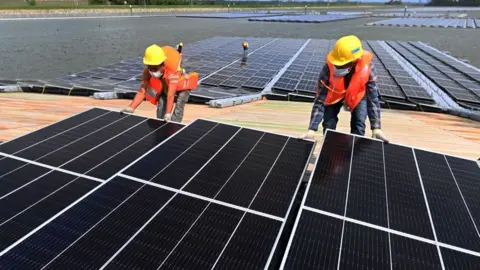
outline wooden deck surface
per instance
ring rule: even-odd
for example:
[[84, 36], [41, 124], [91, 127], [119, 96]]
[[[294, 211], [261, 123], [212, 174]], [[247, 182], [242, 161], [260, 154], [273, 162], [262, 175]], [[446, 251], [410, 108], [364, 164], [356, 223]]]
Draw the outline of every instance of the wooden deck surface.
[[[477, 160], [480, 156], [480, 123], [449, 115], [406, 111], [382, 110], [382, 123], [384, 132], [391, 142]], [[6, 141], [30, 132], [67, 117], [93, 107], [100, 107], [117, 110], [129, 104], [130, 100], [97, 100], [86, 97], [71, 97], [59, 95], [46, 95], [26, 93], [0, 93], [0, 141]], [[259, 101], [254, 103], [221, 109], [209, 108], [205, 105], [187, 104], [183, 123], [188, 123], [198, 118], [204, 118], [274, 132], [295, 136], [299, 136], [307, 130], [310, 114], [311, 104], [305, 103], [278, 101]], [[136, 114], [155, 118], [155, 107], [145, 102], [137, 109]], [[349, 132], [349, 126], [350, 116], [348, 112], [341, 112], [339, 125], [336, 130]], [[320, 131], [317, 136], [320, 145], [322, 135]], [[370, 136], [372, 132], [368, 130], [366, 135]]]

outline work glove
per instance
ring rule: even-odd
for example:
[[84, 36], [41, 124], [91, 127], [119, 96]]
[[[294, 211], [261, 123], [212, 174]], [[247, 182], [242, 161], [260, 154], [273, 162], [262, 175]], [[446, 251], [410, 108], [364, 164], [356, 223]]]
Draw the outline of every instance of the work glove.
[[315, 137], [315, 131], [313, 130], [308, 130], [308, 132], [304, 134], [303, 134], [298, 138], [303, 139], [308, 139], [313, 140]]
[[126, 107], [122, 109], [121, 108], [120, 113], [132, 113], [135, 111], [130, 107]]
[[165, 114], [164, 117], [165, 122], [166, 121], [170, 121], [171, 120], [171, 116], [173, 115], [170, 114]]
[[372, 138], [378, 139], [383, 141], [388, 144], [389, 140], [387, 140], [383, 133], [381, 129], [373, 129], [372, 132]]

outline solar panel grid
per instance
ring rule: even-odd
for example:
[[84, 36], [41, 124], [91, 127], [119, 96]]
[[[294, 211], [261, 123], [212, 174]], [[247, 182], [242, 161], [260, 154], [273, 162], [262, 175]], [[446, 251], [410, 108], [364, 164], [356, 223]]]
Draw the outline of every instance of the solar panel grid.
[[25, 234], [53, 216], [57, 212], [85, 194], [99, 184], [99, 182], [35, 165], [28, 163], [21, 163], [16, 160], [4, 156], [0, 161], [1, 164], [14, 164], [17, 166], [11, 167], [0, 177], [2, 184], [0, 188], [2, 192], [1, 198], [4, 205], [1, 215], [0, 235], [2, 235], [2, 240], [0, 243], [2, 250], [17, 241]]
[[470, 66], [467, 66], [454, 60], [443, 54], [437, 51], [429, 49], [427, 46], [422, 43], [418, 42], [410, 42], [408, 43], [418, 49], [420, 49], [425, 53], [443, 62], [443, 63], [455, 68], [456, 70], [460, 71], [469, 76], [469, 78], [475, 81], [480, 82], [480, 71], [479, 71], [475, 69]]
[[[181, 154], [172, 161], [167, 159], [156, 161], [163, 170], [152, 177], [153, 181], [179, 187], [176, 182], [158, 181], [161, 174], [166, 177], [172, 173], [184, 187], [202, 178], [207, 181], [221, 169], [225, 169], [216, 181], [235, 181], [232, 177], [225, 179], [229, 175], [251, 175], [249, 163], [262, 164], [254, 159], [262, 158], [262, 152], [258, 148], [262, 144], [267, 146], [276, 138], [282, 138], [283, 144], [274, 146], [281, 149], [276, 154], [267, 152], [274, 157], [264, 180], [258, 179], [261, 184], [252, 182], [257, 189], [252, 189], [250, 205], [253, 210], [220, 203], [214, 200], [192, 194], [179, 193], [177, 189], [141, 181], [128, 176], [112, 178], [97, 188], [89, 190], [88, 196], [56, 214], [57, 218], [43, 224], [22, 241], [3, 252], [5, 260], [0, 263], [5, 266], [17, 268], [34, 267], [90, 267], [99, 268], [103, 266], [116, 269], [128, 268], [141, 265], [150, 267], [162, 265], [174, 267], [200, 265], [210, 267], [214, 265], [238, 268], [262, 268], [269, 263], [303, 174], [314, 146], [313, 142], [291, 140], [287, 137], [200, 120], [198, 120], [171, 139], [173, 143], [164, 149], [171, 155]], [[193, 159], [185, 170], [178, 166], [186, 156], [196, 157], [199, 150], [207, 157]], [[48, 191], [55, 188], [55, 182], [40, 181], [28, 188], [31, 192], [46, 182]], [[169, 241], [155, 241], [159, 228], [163, 232], [170, 229]], [[170, 210], [179, 209], [177, 201], [182, 197], [191, 202], [183, 205], [182, 216]], [[18, 161], [8, 162], [0, 160], [8, 166], [1, 166], [10, 169], [23, 164]], [[185, 211], [191, 211], [197, 206], [197, 212], [190, 216], [190, 221], [186, 220]], [[23, 250], [27, 246], [31, 253], [18, 256], [17, 250]], [[150, 163], [147, 153], [138, 162], [145, 162], [142, 167]], [[67, 121], [60, 124], [61, 130], [65, 130], [71, 123]], [[283, 172], [293, 161], [295, 169]], [[223, 187], [215, 185], [219, 195]], [[108, 233], [109, 241], [100, 240]], [[192, 248], [197, 251], [201, 248], [202, 252], [187, 252]], [[58, 126], [51, 126], [50, 131], [58, 130]], [[135, 218], [120, 222], [126, 216]], [[48, 251], [41, 246], [48, 242]], [[177, 223], [174, 230], [169, 225]], [[68, 196], [73, 201], [78, 197]], [[146, 260], [144, 254], [151, 254]], [[219, 224], [214, 229], [211, 224]], [[253, 134], [257, 139], [250, 140]]]
[[404, 93], [392, 75], [385, 69], [391, 70], [391, 68], [396, 68], [398, 64], [393, 59], [376, 41], [364, 41], [363, 43], [366, 49], [371, 51], [376, 56], [375, 59], [380, 63], [376, 67], [379, 75], [377, 83], [379, 90], [381, 96], [392, 97], [403, 99], [406, 97]]
[[434, 18], [436, 19], [428, 18], [392, 18], [394, 19], [389, 19], [375, 22], [367, 25], [393, 26], [416, 27], [440, 27], [447, 28], [445, 27], [454, 28], [474, 28], [472, 23], [470, 23], [470, 19], [441, 18]]
[[[304, 42], [304, 40], [287, 39], [277, 40], [253, 53], [247, 58], [247, 67], [243, 68], [240, 66], [234, 66], [223, 69], [214, 74], [217, 78], [221, 76], [224, 80], [207, 80], [207, 84], [218, 86], [223, 86], [235, 88], [243, 87], [253, 89], [262, 90], [268, 83], [290, 59], [296, 52]], [[237, 76], [232, 76], [234, 74]]]
[[[282, 76], [278, 82], [274, 85], [274, 89], [297, 93], [295, 94], [306, 94], [311, 97], [316, 91], [316, 81], [325, 62], [325, 52], [329, 50], [329, 46], [333, 46], [329, 40], [318, 40], [312, 39], [292, 64]], [[301, 78], [298, 78], [298, 84], [296, 75], [294, 79], [290, 83], [286, 83], [282, 78], [288, 79], [291, 76], [289, 72], [300, 72], [294, 75], [301, 74]], [[288, 89], [281, 89], [286, 88]]]
[[294, 16], [280, 16], [261, 18], [250, 18], [249, 21], [256, 21], [279, 22], [292, 22], [313, 23], [318, 23], [332, 21], [344, 20], [360, 18], [363, 16], [357, 15], [302, 15], [296, 15]]
[[434, 67], [439, 68], [444, 75], [448, 78], [452, 79], [460, 85], [460, 89], [464, 88], [464, 89], [469, 91], [463, 91], [467, 94], [472, 94], [477, 97], [473, 100], [480, 103], [480, 91], [477, 91], [476, 88], [471, 88], [463, 85], [463, 80], [468, 80], [466, 81], [473, 82], [465, 75], [460, 73], [451, 67], [445, 64], [438, 60], [437, 60], [430, 56], [425, 54], [416, 48], [407, 43], [399, 43], [408, 49], [415, 50], [419, 56], [420, 55], [430, 64]]
[[[436, 71], [422, 69], [421, 66], [415, 65], [417, 64], [410, 62], [413, 64], [440, 87], [445, 90], [456, 99], [462, 101], [475, 102], [480, 102], [480, 98], [476, 96], [472, 93], [467, 90], [457, 83], [458, 86], [456, 88], [446, 87], [437, 83], [436, 82], [435, 78], [440, 78], [446, 80], [450, 80], [447, 76], [439, 71], [435, 70]], [[406, 56], [409, 56], [404, 53], [409, 51], [412, 52], [417, 53], [420, 51], [415, 48], [404, 43], [404, 44], [389, 41], [388, 44], [389, 45], [396, 50], [399, 54], [403, 56], [410, 61], [410, 58]], [[425, 58], [428, 58], [428, 56], [424, 54], [420, 54], [415, 54], [418, 60]], [[426, 63], [428, 61], [422, 60]]]
[[[64, 169], [69, 171], [103, 179], [107, 179], [116, 173], [121, 167], [126, 165], [147, 151], [151, 147], [165, 139], [180, 129], [183, 125], [171, 123], [166, 124], [162, 120], [147, 119], [135, 116], [121, 115], [117, 113], [101, 109], [93, 109], [65, 120], [57, 125], [66, 127], [55, 135], [55, 127], [50, 127], [0, 145], [0, 151], [17, 157], [39, 162], [44, 164]], [[41, 134], [54, 134], [50, 137]]]
[[[143, 65], [141, 56], [108, 65], [104, 67], [96, 68], [75, 74], [77, 76], [84, 78], [88, 78], [88, 80], [82, 80], [67, 78], [58, 78], [63, 80], [76, 81], [73, 85], [97, 87], [103, 87], [101, 86], [110, 87], [122, 83], [122, 81], [128, 80], [134, 78], [140, 78], [140, 76], [143, 71]], [[211, 48], [216, 43], [224, 43], [230, 40], [227, 39], [220, 39], [214, 38], [210, 41], [201, 41], [194, 43], [196, 50], [200, 52], [207, 43], [211, 45], [207, 48]], [[189, 48], [193, 45], [189, 44], [187, 48]]]
[[[280, 269], [304, 269], [363, 268], [396, 269], [415, 268], [442, 269], [445, 262], [445, 269], [475, 269], [475, 263], [479, 261], [478, 243], [480, 239], [475, 228], [478, 219], [466, 212], [473, 213], [471, 206], [475, 208], [478, 202], [471, 185], [480, 174], [480, 169], [475, 161], [463, 159], [392, 144], [387, 144], [369, 139], [336, 132], [328, 131], [309, 183]], [[465, 184], [469, 188], [462, 189], [459, 179]], [[467, 201], [464, 192], [470, 190]]]

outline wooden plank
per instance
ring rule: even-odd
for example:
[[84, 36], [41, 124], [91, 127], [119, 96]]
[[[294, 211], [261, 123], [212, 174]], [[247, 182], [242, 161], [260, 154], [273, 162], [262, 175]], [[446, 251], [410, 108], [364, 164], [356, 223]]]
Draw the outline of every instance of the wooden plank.
[[[389, 110], [382, 110], [382, 128], [385, 134], [392, 142], [477, 160], [480, 156], [480, 123], [449, 115], [430, 113]], [[96, 106], [116, 110], [128, 105], [131, 100], [97, 100], [86, 97], [72, 97], [57, 95], [47, 95], [24, 93], [1, 93], [0, 98], [1, 105], [0, 110], [0, 141], [5, 141], [34, 130], [74, 114]], [[188, 123], [198, 118], [204, 118], [232, 124], [295, 136], [299, 136], [307, 130], [310, 118], [311, 103], [276, 101], [262, 101], [222, 109], [210, 108], [204, 105], [187, 104], [183, 123]], [[137, 110], [135, 114], [151, 117], [156, 117], [156, 107], [144, 101]], [[339, 116], [338, 131], [349, 132], [350, 117], [349, 112], [342, 111]], [[321, 140], [322, 131], [316, 133], [316, 139]], [[366, 136], [371, 136], [368, 120]]]

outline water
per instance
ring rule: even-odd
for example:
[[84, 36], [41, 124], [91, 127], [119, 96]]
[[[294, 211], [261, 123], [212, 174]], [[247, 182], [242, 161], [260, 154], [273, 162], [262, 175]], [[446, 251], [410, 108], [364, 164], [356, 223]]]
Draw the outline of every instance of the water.
[[336, 39], [344, 35], [355, 34], [362, 39], [397, 40], [418, 40], [429, 43], [442, 50], [448, 51], [454, 56], [470, 60], [471, 64], [480, 67], [480, 30], [472, 29], [435, 29], [370, 27], [363, 25], [368, 22], [378, 21], [384, 18], [371, 18], [315, 24], [251, 22], [245, 19], [206, 19], [163, 17], [147, 17], [141, 18], [64, 19], [52, 20], [0, 21], [0, 78], [18, 78], [49, 79], [112, 63], [117, 61], [142, 55], [146, 47], [152, 43], [173, 45], [181, 41], [188, 43], [216, 36], [278, 37]]

